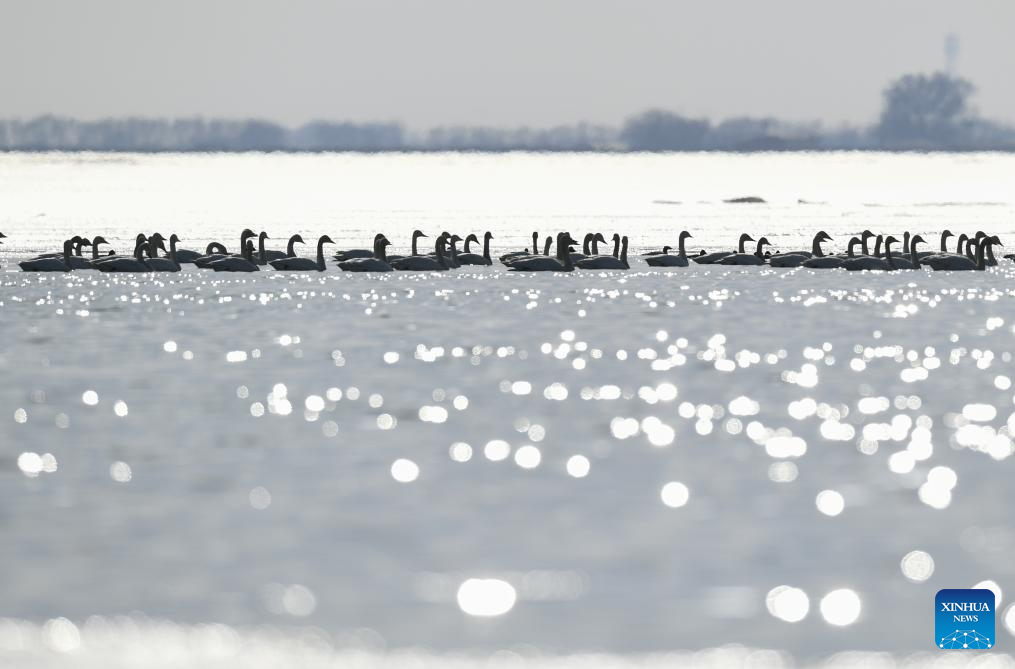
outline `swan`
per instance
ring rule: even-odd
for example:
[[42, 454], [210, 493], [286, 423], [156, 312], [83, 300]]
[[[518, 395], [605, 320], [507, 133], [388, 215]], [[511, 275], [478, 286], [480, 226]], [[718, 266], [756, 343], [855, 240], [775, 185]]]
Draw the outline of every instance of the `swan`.
[[[72, 255], [81, 255], [81, 246], [86, 238], [76, 235], [70, 238], [72, 244]], [[60, 259], [64, 258], [64, 251], [58, 251], [56, 252], [48, 252], [36, 255], [30, 260], [37, 260], [47, 258], [55, 258]]]
[[37, 272], [70, 272], [70, 260], [74, 243], [71, 239], [64, 241], [64, 250], [61, 258], [48, 257], [32, 259], [20, 262], [19, 265], [22, 271]]
[[469, 252], [468, 245], [470, 238], [478, 243], [478, 239], [474, 235], [470, 235], [466, 240], [466, 245], [465, 252], [458, 255], [458, 260], [461, 265], [484, 265], [488, 266], [492, 265], [492, 260], [490, 254], [490, 242], [493, 238], [492, 232], [488, 231], [484, 233], [483, 246], [483, 254], [481, 255]]
[[985, 269], [985, 247], [998, 238], [983, 237], [977, 246], [975, 262], [964, 255], [956, 254], [937, 254], [921, 259], [921, 264], [927, 265], [936, 271], [958, 271], [981, 270]]
[[689, 263], [686, 255], [685, 246], [685, 240], [693, 236], [687, 231], [681, 231], [678, 241], [678, 254], [674, 256], [669, 255], [668, 252], [671, 247], [664, 246], [661, 254], [646, 256], [645, 261], [649, 266], [664, 267], [687, 267]]
[[95, 269], [92, 263], [94, 258], [98, 258], [96, 253], [93, 259], [84, 258], [81, 254], [82, 246], [92, 246], [92, 242], [85, 238], [82, 238], [77, 245], [77, 251], [75, 255], [71, 255], [66, 261], [71, 270]]
[[243, 257], [229, 256], [210, 262], [208, 266], [216, 272], [224, 271], [229, 272], [252, 272], [259, 271], [259, 267], [253, 259], [253, 251], [254, 247], [252, 241], [247, 241], [243, 249]]
[[119, 254], [106, 256], [102, 256], [92, 259], [91, 263], [94, 269], [98, 267], [96, 266], [101, 263], [117, 259], [130, 259], [134, 258], [138, 247], [146, 243], [147, 237], [143, 234], [138, 234], [135, 239], [135, 246], [131, 255], [125, 255]]
[[876, 236], [873, 232], [867, 229], [862, 232], [860, 236], [861, 246], [862, 255], [871, 255], [867, 242], [870, 237], [874, 237]]
[[583, 260], [592, 261], [598, 259], [604, 259], [600, 262], [605, 266], [602, 267], [590, 266], [584, 268], [588, 269], [605, 269], [620, 268], [616, 261], [620, 260], [622, 240], [620, 233], [614, 233], [611, 238], [614, 246], [612, 254], [606, 255], [602, 255], [598, 254], [598, 241], [607, 242], [601, 234], [597, 233], [590, 241], [590, 251], [594, 252], [584, 258], [580, 258], [580, 254], [571, 253], [572, 262], [577, 263], [578, 260]]
[[446, 260], [447, 263], [450, 268], [458, 268], [462, 265], [458, 260], [458, 253], [456, 245], [457, 242], [462, 241], [462, 238], [456, 234], [454, 235], [446, 236], [446, 240], [449, 248], [449, 254]]
[[148, 246], [148, 241], [136, 246], [134, 256], [129, 258], [118, 257], [96, 265], [101, 272], [148, 272], [152, 269], [145, 263], [145, 254], [149, 251]]
[[621, 240], [621, 249], [619, 258], [612, 256], [592, 256], [578, 261], [575, 266], [581, 269], [592, 270], [625, 270], [629, 269], [629, 265], [627, 256], [628, 248], [628, 239], [625, 235]]
[[[144, 259], [144, 262], [151, 271], [164, 272], [177, 272], [181, 271], [181, 267], [177, 259], [176, 243], [180, 240], [174, 232], [169, 238], [170, 246], [168, 257], [157, 257], [157, 255]], [[164, 243], [160, 238], [155, 245], [165, 252], [165, 247]]]
[[392, 271], [392, 267], [387, 263], [385, 251], [385, 247], [390, 245], [390, 242], [382, 233], [375, 236], [373, 257], [357, 257], [338, 262], [338, 266], [344, 271], [361, 272], [387, 272]]
[[[270, 260], [269, 263], [274, 269], [282, 271], [317, 271], [322, 272], [326, 270], [326, 267], [323, 248], [324, 244], [334, 244], [333, 240], [326, 234], [318, 238], [317, 249], [317, 256], [316, 261], [306, 258], [292, 256], [284, 258]], [[301, 235], [294, 235], [290, 240], [290, 246], [296, 243], [304, 243]]]
[[[247, 239], [256, 235], [253, 231], [248, 228], [242, 231], [240, 237], [240, 254], [228, 254], [224, 246], [220, 244], [218, 250], [222, 253], [209, 253], [194, 260], [194, 264], [200, 268], [206, 268], [210, 267], [211, 263], [230, 257], [234, 257], [245, 258]], [[211, 249], [211, 245], [209, 245], [208, 249]]]
[[522, 272], [539, 271], [568, 272], [573, 271], [575, 267], [567, 250], [567, 246], [575, 242], [568, 233], [557, 233], [557, 257], [541, 256], [533, 256], [519, 259], [510, 265], [509, 271], [517, 271]]
[[[272, 261], [295, 257], [295, 252], [294, 247], [295, 243], [305, 243], [299, 234], [294, 234], [289, 239], [285, 251], [265, 249], [260, 250], [261, 258], [262, 256], [269, 265]], [[264, 239], [268, 239], [267, 234]]]
[[755, 253], [743, 253], [731, 254], [720, 259], [717, 264], [730, 265], [764, 265], [766, 259], [763, 252], [763, 247], [770, 244], [766, 237], [762, 236], [757, 242], [757, 249]]
[[412, 233], [411, 248], [411, 256], [397, 255], [389, 255], [387, 256], [389, 263], [395, 260], [419, 255], [417, 243], [418, 239], [422, 237], [426, 237], [428, 236], [418, 229]]
[[821, 246], [821, 242], [832, 241], [832, 238], [824, 231], [819, 231], [814, 237], [812, 241], [812, 249], [809, 251], [793, 251], [774, 254], [769, 258], [769, 264], [773, 267], [796, 267], [801, 265], [808, 259], [815, 257], [825, 257]]
[[550, 253], [549, 253], [553, 243], [553, 237], [548, 236], [545, 241], [542, 254], [528, 254], [510, 257], [501, 261], [502, 263], [510, 267], [520, 260], [535, 259], [549, 257]]
[[931, 265], [927, 260], [934, 259], [933, 262], [941, 266], [946, 266], [953, 262], [965, 267], [968, 261], [974, 265], [976, 261], [976, 253], [978, 250], [978, 240], [975, 242], [965, 234], [960, 234], [957, 238], [957, 243], [955, 252], [948, 252], [944, 240], [944, 235], [942, 232], [942, 246], [945, 248], [941, 252], [921, 255], [920, 260], [921, 264]]
[[755, 240], [748, 234], [745, 233], [740, 236], [737, 251], [721, 251], [695, 256], [692, 260], [699, 264], [714, 264], [722, 259], [735, 253], [743, 254], [746, 253], [745, 244]]
[[352, 249], [337, 251], [333, 254], [333, 259], [340, 261], [368, 258], [374, 258], [376, 253], [377, 243], [381, 238], [385, 238], [383, 234], [378, 233], [374, 237], [374, 250], [362, 249]]
[[898, 240], [892, 236], [885, 238], [879, 235], [878, 238], [878, 247], [884, 242], [886, 258], [882, 258], [874, 256], [866, 255], [845, 260], [840, 267], [849, 271], [860, 271], [864, 270], [879, 271], [889, 271], [895, 268], [892, 263], [891, 251], [890, 246]]
[[594, 254], [591, 247], [593, 242], [596, 238], [596, 234], [592, 233], [586, 233], [583, 238], [582, 246], [582, 250], [580, 253], [571, 251], [570, 253], [573, 263], [586, 258], [599, 254]]
[[919, 243], [926, 243], [920, 234], [916, 234], [909, 237], [909, 247], [906, 251], [910, 258], [900, 257], [892, 257], [891, 262], [894, 269], [901, 270], [912, 270], [921, 268], [919, 256], [915, 246]]
[[535, 256], [539, 255], [539, 235], [538, 231], [533, 231], [532, 236], [533, 244], [531, 252], [527, 249], [522, 251], [509, 252], [500, 256], [499, 259], [502, 263], [511, 258]]
[[446, 242], [443, 236], [439, 236], [435, 243], [435, 250], [434, 257], [417, 255], [406, 257], [395, 260], [390, 263], [393, 268], [397, 270], [412, 271], [445, 271], [449, 269], [446, 259], [444, 255], [444, 250]]
[[800, 266], [813, 269], [828, 269], [840, 267], [847, 260], [856, 257], [854, 253], [855, 247], [861, 245], [861, 239], [857, 237], [852, 237], [849, 241], [847, 247], [847, 252], [845, 255], [839, 254], [839, 255], [816, 257], [805, 260]]

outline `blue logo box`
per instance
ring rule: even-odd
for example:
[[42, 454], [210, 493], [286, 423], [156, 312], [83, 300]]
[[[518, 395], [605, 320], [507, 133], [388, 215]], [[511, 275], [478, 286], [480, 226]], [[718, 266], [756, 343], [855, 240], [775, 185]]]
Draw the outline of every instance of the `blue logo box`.
[[956, 649], [983, 650], [992, 648], [995, 643], [995, 594], [989, 589], [941, 589], [935, 597], [935, 614], [936, 646], [941, 649]]

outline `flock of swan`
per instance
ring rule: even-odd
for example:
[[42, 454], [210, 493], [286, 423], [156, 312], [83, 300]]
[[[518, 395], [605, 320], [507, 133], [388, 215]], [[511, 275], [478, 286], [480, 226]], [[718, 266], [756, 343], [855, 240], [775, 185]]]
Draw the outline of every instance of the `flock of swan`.
[[[975, 236], [959, 235], [954, 252], [948, 249], [948, 239], [956, 235], [947, 230], [941, 232], [939, 251], [918, 250], [918, 245], [926, 242], [920, 234], [904, 233], [899, 252], [892, 252], [899, 239], [865, 230], [848, 241], [846, 253], [826, 254], [822, 245], [833, 240], [824, 230], [815, 234], [811, 249], [771, 253], [764, 248], [771, 245], [765, 236], [756, 240], [748, 234], [741, 234], [736, 250], [688, 255], [684, 243], [693, 236], [685, 230], [679, 234], [676, 255], [669, 246], [639, 256], [647, 265], [658, 267], [687, 267], [690, 263], [732, 265], [767, 265], [773, 267], [803, 267], [815, 269], [876, 270], [888, 271], [929, 267], [935, 270], [982, 270], [997, 263], [991, 247], [1002, 244], [998, 237], [978, 231]], [[18, 264], [24, 272], [62, 272], [93, 269], [105, 272], [179, 272], [183, 263], [225, 272], [255, 272], [266, 266], [282, 271], [324, 271], [326, 267], [324, 245], [334, 243], [328, 235], [318, 237], [316, 259], [297, 256], [295, 245], [306, 243], [298, 233], [290, 237], [285, 251], [266, 249], [267, 233], [245, 229], [240, 236], [239, 253], [230, 253], [222, 243], [210, 242], [203, 253], [178, 247], [178, 235], [137, 234], [132, 255], [100, 254], [99, 246], [109, 243], [101, 235], [90, 239], [77, 235], [64, 242], [62, 251], [46, 253]], [[389, 255], [385, 249], [392, 244], [382, 233], [374, 236], [372, 248], [341, 250], [332, 255], [340, 269], [353, 272], [440, 271], [468, 265], [493, 265], [489, 247], [494, 235], [487, 231], [483, 237], [481, 254], [472, 251], [470, 245], [481, 241], [471, 233], [464, 238], [444, 231], [436, 238], [432, 253], [420, 253], [419, 240], [428, 236], [418, 229], [412, 233], [410, 255]], [[539, 232], [532, 233], [533, 248], [500, 255], [499, 261], [511, 271], [630, 270], [627, 236], [612, 235], [612, 253], [600, 253], [599, 245], [608, 243], [601, 233], [585, 233], [580, 252], [576, 251], [578, 243], [567, 231], [545, 239], [541, 249]], [[85, 247], [90, 247], [90, 258], [82, 254]], [[751, 242], [757, 243], [752, 252], [746, 246]], [[456, 245], [465, 242], [461, 252]]]

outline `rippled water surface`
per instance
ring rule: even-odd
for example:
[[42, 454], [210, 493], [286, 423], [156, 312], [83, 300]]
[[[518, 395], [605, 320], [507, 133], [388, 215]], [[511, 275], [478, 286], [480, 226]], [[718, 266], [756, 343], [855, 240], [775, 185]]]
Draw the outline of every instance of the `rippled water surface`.
[[[137, 232], [177, 232], [189, 248], [265, 228], [277, 243], [295, 231], [361, 247], [379, 230], [403, 247], [410, 231], [495, 232], [494, 254], [524, 246], [532, 230], [623, 231], [638, 249], [661, 246], [686, 227], [701, 248], [726, 248], [742, 230], [766, 235], [780, 248], [806, 247], [817, 228], [828, 230], [837, 248], [865, 227], [890, 234], [987, 231], [1015, 240], [1015, 160], [1002, 156], [786, 155], [771, 156], [0, 156], [0, 230], [6, 233], [0, 276], [0, 659], [18, 666], [332, 666], [463, 666], [478, 663], [553, 666], [778, 666], [794, 663], [928, 662], [934, 655], [931, 609], [937, 589], [981, 586], [998, 593], [998, 652], [1015, 645], [1015, 522], [1011, 520], [1015, 288], [1012, 262], [977, 273], [858, 273], [748, 267], [650, 268], [635, 259], [631, 271], [542, 275], [508, 274], [501, 268], [465, 268], [445, 274], [220, 274], [189, 268], [177, 275], [21, 274], [15, 261], [76, 233], [103, 234], [121, 250]], [[759, 195], [767, 204], [726, 204], [724, 198]]]

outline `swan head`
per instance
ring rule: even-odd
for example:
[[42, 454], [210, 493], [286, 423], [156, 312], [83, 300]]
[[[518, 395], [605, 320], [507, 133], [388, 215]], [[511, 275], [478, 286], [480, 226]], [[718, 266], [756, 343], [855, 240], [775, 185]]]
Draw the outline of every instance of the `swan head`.
[[768, 238], [763, 236], [757, 241], [758, 247], [759, 249], [766, 245], [771, 245], [771, 242], [767, 239]]
[[989, 237], [989, 243], [993, 245], [1001, 245], [1002, 243], [998, 235], [993, 235]]
[[614, 233], [611, 238], [611, 240], [615, 242], [619, 242], [620, 241], [620, 237], [619, 233]]
[[828, 232], [823, 231], [819, 231], [816, 236], [816, 240], [820, 242], [828, 242], [832, 241], [832, 237], [826, 233]]
[[669, 253], [669, 251], [673, 248], [670, 246], [663, 246], [662, 250], [664, 255]]
[[982, 231], [976, 231], [974, 239], [978, 240], [984, 237], [987, 237], [986, 233]]
[[259, 240], [261, 241], [269, 239], [269, 235], [264, 231], [262, 231], [258, 236]]
[[412, 235], [413, 239], [416, 239], [422, 237], [427, 237], [427, 235], [418, 229], [413, 231]]
[[87, 246], [92, 246], [92, 242], [88, 239], [87, 238], [79, 237], [79, 242], [78, 242], [82, 247]]
[[169, 239], [170, 243], [177, 243], [181, 240], [180, 239], [176, 233], [172, 233]]
[[910, 249], [915, 251], [915, 245], [919, 243], [926, 243], [926, 241], [921, 235], [917, 234], [911, 237], [910, 244]]
[[[319, 238], [318, 243], [321, 244], [334, 244], [335, 242], [328, 235], [324, 235]], [[295, 235], [298, 239], [294, 240], [300, 243], [305, 243], [300, 235]]]
[[594, 240], [598, 243], [603, 243], [605, 244], [607, 240], [606, 239], [602, 234], [602, 233], [597, 232], [596, 234], [595, 232]]
[[492, 232], [488, 231], [487, 230], [484, 234], [484, 240], [492, 240], [493, 236]]
[[68, 240], [69, 241], [73, 244], [80, 244], [83, 238], [79, 235], [75, 235]]
[[478, 244], [480, 242], [475, 234], [469, 233], [465, 239], [466, 242], [473, 242]]
[[461, 237], [459, 235], [455, 234], [456, 235], [451, 235], [448, 239], [452, 244], [463, 241]]
[[877, 236], [871, 230], [867, 229], [865, 229], [861, 234], [860, 239], [861, 237], [861, 243], [868, 238]]
[[154, 232], [149, 238], [149, 240], [164, 240], [165, 238], [161, 233], [157, 232]]
[[753, 237], [746, 233], [744, 233], [740, 235], [739, 241], [742, 243], [755, 241]]
[[305, 245], [305, 241], [300, 234], [299, 235], [298, 233], [291, 236], [289, 241], [293, 244], [298, 243], [304, 243]]
[[0, 239], [8, 237], [4, 234], [4, 233], [0, 232]]
[[688, 238], [692, 238], [694, 236], [688, 231], [685, 230], [680, 233], [679, 237], [680, 241]]
[[941, 232], [941, 238], [944, 239], [954, 236], [954, 233], [947, 229], [946, 229]]
[[884, 243], [886, 250], [891, 244], [899, 242], [899, 240], [893, 236], [890, 235], [885, 238], [884, 239]]
[[97, 246], [101, 244], [106, 244], [110, 243], [102, 236], [100, 235], [93, 238], [92, 243], [93, 246]]

